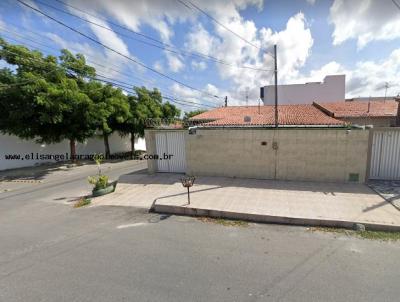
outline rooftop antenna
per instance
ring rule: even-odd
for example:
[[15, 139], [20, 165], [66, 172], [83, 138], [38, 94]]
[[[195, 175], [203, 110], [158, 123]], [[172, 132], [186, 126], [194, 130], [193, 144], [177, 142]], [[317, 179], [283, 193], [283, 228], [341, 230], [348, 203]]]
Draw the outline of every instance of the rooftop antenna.
[[246, 91], [245, 95], [246, 101], [246, 107], [248, 107], [248, 101], [249, 87], [246, 87]]
[[385, 82], [385, 87], [384, 85], [385, 89], [385, 94], [384, 101], [386, 101], [387, 91], [387, 90], [389, 87], [389, 83], [387, 82]]

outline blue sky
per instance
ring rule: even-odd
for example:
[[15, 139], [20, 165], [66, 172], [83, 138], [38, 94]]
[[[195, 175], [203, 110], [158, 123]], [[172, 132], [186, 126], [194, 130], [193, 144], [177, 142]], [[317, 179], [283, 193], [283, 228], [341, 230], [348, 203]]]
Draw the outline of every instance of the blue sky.
[[[388, 94], [397, 95], [400, 91], [400, 11], [391, 0], [294, 0], [272, 1], [250, 0], [191, 0], [193, 4], [251, 43], [247, 43], [212, 21], [192, 5], [189, 0], [182, 0], [187, 6], [182, 5], [178, 0], [151, 0], [119, 1], [95, 0], [89, 1], [67, 0], [60, 1], [40, 0], [21, 0], [52, 16], [131, 58], [177, 81], [172, 81], [136, 64], [131, 61], [96, 44], [12, 0], [5, 0], [0, 3], [0, 33], [9, 42], [37, 48], [47, 54], [58, 54], [57, 49], [64, 48], [85, 54], [101, 76], [125, 83], [130, 86], [137, 85], [160, 88], [164, 94], [202, 105], [221, 105], [226, 94], [231, 104], [245, 104], [245, 90], [249, 90], [250, 104], [257, 104], [259, 87], [273, 82], [272, 74], [273, 60], [262, 49], [272, 50], [273, 43], [278, 45], [278, 66], [280, 83], [300, 83], [306, 81], [322, 81], [326, 74], [346, 74], [346, 96], [383, 96], [385, 82], [389, 83]], [[135, 41], [138, 39], [161, 46], [161, 44], [147, 39], [113, 25], [118, 24], [172, 46], [176, 54]], [[107, 30], [56, 10], [47, 5], [78, 15], [112, 30]], [[219, 64], [207, 59], [185, 55], [194, 52], [221, 60], [225, 64]], [[186, 111], [193, 110], [196, 106], [187, 105], [181, 108]], [[65, 3], [82, 10], [90, 15], [69, 7]], [[242, 66], [253, 67], [248, 70]]]

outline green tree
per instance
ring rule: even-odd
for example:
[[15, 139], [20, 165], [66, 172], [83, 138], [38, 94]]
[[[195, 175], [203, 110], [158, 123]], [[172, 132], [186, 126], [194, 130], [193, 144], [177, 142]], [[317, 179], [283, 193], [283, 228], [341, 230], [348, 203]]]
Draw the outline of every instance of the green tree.
[[115, 88], [108, 84], [104, 85], [95, 81], [88, 82], [85, 87], [86, 94], [94, 101], [99, 121], [97, 128], [102, 132], [105, 148], [105, 154], [108, 159], [111, 153], [109, 142], [109, 135], [120, 128], [119, 125], [127, 121], [131, 117], [130, 107], [128, 101], [128, 97], [124, 95], [121, 89]]
[[197, 109], [199, 110], [197, 110], [186, 112], [185, 113], [183, 117], [183, 125], [186, 127], [188, 127], [194, 123], [192, 123], [190, 122], [190, 118], [192, 118], [194, 116], [198, 115], [207, 111], [208, 110]]
[[86, 77], [94, 74], [94, 69], [89, 67], [85, 68], [86, 64], [82, 55], [74, 56], [64, 49], [58, 60], [53, 56], [43, 56], [40, 52], [31, 50], [22, 46], [9, 44], [0, 38], [0, 58], [15, 66], [14, 79], [10, 75], [9, 71], [3, 70], [1, 74], [2, 80], [14, 83], [5, 83], [0, 94], [0, 108], [1, 112], [0, 131], [4, 133], [12, 134], [24, 139], [35, 139], [39, 142], [52, 143], [59, 142], [65, 139], [70, 140], [70, 153], [73, 160], [76, 155], [76, 141], [81, 142], [94, 134], [99, 118], [96, 113], [95, 103], [80, 89]]
[[128, 96], [128, 101], [130, 109], [130, 117], [123, 123], [118, 125], [118, 131], [124, 135], [130, 135], [131, 141], [131, 153], [134, 154], [135, 150], [135, 139], [144, 136], [144, 131], [147, 126], [154, 124], [159, 123], [162, 118], [170, 118], [168, 119], [179, 117], [180, 113], [180, 110], [170, 103], [163, 103], [160, 91], [156, 89], [150, 90], [142, 86], [143, 87], [134, 87], [135, 95]]

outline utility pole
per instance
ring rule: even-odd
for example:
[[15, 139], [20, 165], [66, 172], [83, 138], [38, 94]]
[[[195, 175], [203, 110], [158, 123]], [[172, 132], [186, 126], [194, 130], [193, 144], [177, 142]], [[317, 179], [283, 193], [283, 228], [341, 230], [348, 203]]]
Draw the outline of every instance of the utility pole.
[[275, 78], [275, 127], [278, 128], [278, 86], [277, 88], [278, 83], [278, 79], [277, 60], [277, 46], [275, 43], [274, 48], [274, 56], [275, 66], [274, 70]]
[[225, 96], [225, 107], [229, 106], [228, 105], [228, 98], [229, 97]]

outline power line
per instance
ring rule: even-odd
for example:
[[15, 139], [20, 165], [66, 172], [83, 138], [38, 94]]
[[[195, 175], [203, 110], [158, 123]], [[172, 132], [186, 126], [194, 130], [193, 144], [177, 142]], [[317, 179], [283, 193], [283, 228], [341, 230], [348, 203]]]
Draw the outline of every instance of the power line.
[[[106, 79], [121, 83], [124, 85], [127, 85], [129, 88], [131, 85], [131, 84], [126, 82], [113, 79], [106, 76], [97, 74], [97, 76], [99, 76]], [[217, 108], [216, 106], [212, 106], [204, 104], [200, 104], [195, 102], [180, 100], [176, 98], [175, 99], [181, 102], [194, 104], [197, 105], [202, 105], [206, 107], [213, 108]], [[167, 96], [169, 95], [164, 94], [165, 97], [169, 97]], [[172, 97], [173, 96], [169, 96], [171, 99]]]
[[[97, 75], [107, 80], [100, 79], [97, 77], [86, 76], [90, 79], [95, 80], [116, 86], [122, 88], [127, 91], [131, 93], [136, 93], [132, 88], [132, 84], [124, 82], [117, 80], [111, 78], [103, 75]], [[174, 97], [163, 94], [163, 98], [170, 100], [175, 100], [179, 104], [188, 106], [193, 105], [196, 107], [202, 108], [207, 107], [212, 108], [216, 108], [215, 106], [211, 106], [204, 104], [192, 102], [190, 101], [180, 100]], [[22, 86], [30, 83], [37, 82], [37, 79], [31, 79], [23, 82], [7, 84], [0, 84], [4, 87], [5, 86], [11, 87], [18, 86]], [[29, 61], [39, 62], [44, 65], [51, 65], [51, 63], [42, 61], [38, 59], [32, 58], [23, 58]], [[62, 70], [57, 66], [50, 66], [57, 68], [48, 72], [51, 73]], [[18, 53], [11, 51], [7, 49], [2, 49], [5, 51], [14, 55], [18, 55]], [[121, 84], [118, 83], [123, 83]]]
[[194, 87], [190, 85], [184, 83], [174, 78], [156, 70], [155, 69], [144, 64], [136, 60], [129, 56], [124, 54], [101, 42], [89, 36], [59, 20], [28, 4], [20, 0], [15, 0], [23, 5], [50, 19], [59, 24], [84, 37], [99, 45], [131, 61], [140, 66], [170, 80], [188, 88], [211, 96], [217, 98], [221, 98], [218, 96]]
[[[124, 75], [131, 78], [131, 77], [136, 78], [141, 81], [149, 83], [153, 83], [153, 82], [147, 79], [141, 78], [131, 74], [124, 73], [115, 69], [111, 68], [110, 67], [110, 66], [114, 66], [115, 68], [119, 68], [114, 65], [108, 63], [108, 65], [107, 66], [93, 61], [91, 60], [87, 60], [88, 63], [102, 67]], [[61, 50], [56, 48], [55, 48], [26, 37], [27, 36], [21, 35], [19, 34], [14, 31], [11, 31], [0, 26], [0, 29], [23, 39], [27, 40], [31, 42], [52, 50], [58, 52]], [[43, 51], [43, 50], [24, 41], [24, 44], [29, 46], [29, 47]], [[14, 41], [20, 44], [19, 40], [9, 36], [5, 34], [2, 34], [5, 36], [9, 39]], [[39, 36], [40, 37], [50, 39], [47, 37], [39, 34], [31, 30], [25, 29], [28, 31]], [[79, 53], [81, 53], [81, 52], [75, 49], [71, 48], [73, 50]], [[90, 58], [91, 56], [84, 54], [86, 58]]]
[[[111, 28], [87, 19], [72, 13], [38, 0], [36, 2], [55, 10], [74, 17], [79, 19], [83, 21], [109, 31], [114, 32], [122, 36], [137, 42], [153, 47], [173, 53], [179, 55], [194, 57], [209, 60], [219, 64], [235, 68], [246, 69], [264, 72], [274, 71], [271, 69], [264, 69], [246, 65], [240, 65], [232, 64], [223, 60], [217, 58], [213, 56], [199, 52], [185, 51], [171, 45], [155, 39], [151, 38], [151, 40], [155, 40], [162, 45], [157, 45], [149, 42], [134, 38], [119, 31], [114, 30]], [[80, 11], [94, 18], [100, 18], [81, 10]], [[140, 34], [143, 38], [144, 37], [148, 38], [148, 35]], [[129, 30], [135, 34], [139, 34], [138, 32], [131, 30]], [[111, 24], [113, 24], [110, 20], [104, 19]], [[62, 1], [57, 1], [62, 3]], [[71, 6], [69, 5], [65, 4], [67, 6]]]
[[392, 1], [399, 10], [400, 10], [400, 4], [399, 4], [394, 0], [392, 0]]
[[[203, 14], [210, 19], [215, 23], [218, 25], [231, 33], [241, 40], [250, 45], [264, 52], [273, 58], [274, 58], [273, 55], [263, 48], [251, 42], [228, 27], [213, 17], [212, 16], [189, 0], [187, 0], [190, 4], [190, 5]], [[185, 1], [181, 0], [175, 0], [177, 1], [186, 7], [192, 9]]]
[[[107, 66], [88, 60], [88, 63], [100, 66], [104, 68], [107, 68], [119, 74], [123, 75], [128, 78], [132, 78], [132, 75], [122, 72], [118, 70], [109, 68], [109, 66]], [[60, 50], [41, 43], [39, 43], [33, 40], [27, 39], [33, 42], [53, 50], [58, 51]], [[213, 105], [209, 105], [202, 103], [192, 103], [195, 104], [202, 105], [206, 107], [215, 108], [217, 108], [214, 103], [205, 101]], [[141, 81], [148, 82], [150, 82], [147, 80], [142, 78], [137, 77], [135, 77]], [[39, 48], [34, 47], [32, 48], [37, 49], [43, 52], [45, 52], [43, 50]], [[8, 38], [15, 41], [17, 41], [18, 44], [20, 42], [19, 41], [13, 38]], [[172, 92], [170, 93], [175, 93], [170, 90], [171, 89], [165, 88], [166, 90]], [[187, 102], [191, 103], [193, 102], [180, 100], [183, 102]], [[98, 71], [96, 71], [96, 74], [99, 75]], [[23, 37], [22, 36], [17, 34], [17, 36]], [[113, 80], [118, 82], [118, 81], [118, 80], [112, 79]], [[132, 84], [127, 84], [130, 85], [135, 86]], [[120, 82], [123, 83], [122, 81], [119, 81]], [[1, 30], [1, 25], [0, 28]], [[12, 31], [7, 31], [10, 32]]]

